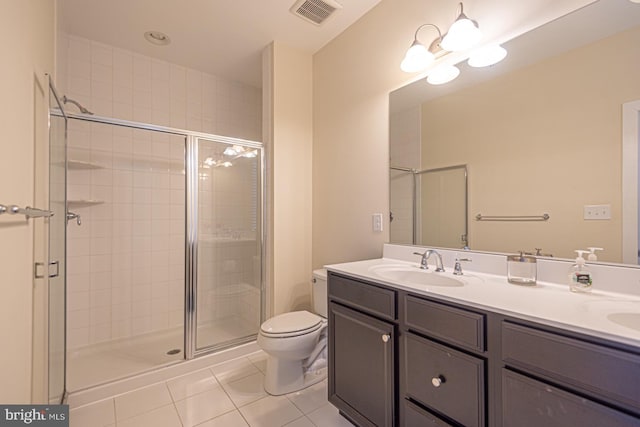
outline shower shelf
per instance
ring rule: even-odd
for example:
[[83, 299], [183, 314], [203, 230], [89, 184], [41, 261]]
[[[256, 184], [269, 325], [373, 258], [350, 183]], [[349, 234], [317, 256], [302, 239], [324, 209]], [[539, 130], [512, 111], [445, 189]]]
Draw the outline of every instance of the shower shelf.
[[67, 203], [68, 204], [68, 208], [77, 208], [88, 207], [97, 205], [105, 203], [103, 202], [105, 201], [97, 200], [68, 200]]
[[99, 169], [103, 169], [103, 166], [101, 166], [97, 164], [85, 161], [68, 159], [67, 163], [68, 167], [71, 170], [86, 170]]

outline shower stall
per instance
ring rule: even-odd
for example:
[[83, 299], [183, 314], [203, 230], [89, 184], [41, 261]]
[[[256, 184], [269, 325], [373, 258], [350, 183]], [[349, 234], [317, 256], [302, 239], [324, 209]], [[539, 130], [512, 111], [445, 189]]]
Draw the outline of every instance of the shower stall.
[[[67, 184], [66, 388], [70, 393], [253, 340], [264, 317], [263, 146], [257, 142], [116, 119], [67, 112], [68, 123], [66, 164]], [[61, 108], [55, 108], [51, 114], [61, 116]]]

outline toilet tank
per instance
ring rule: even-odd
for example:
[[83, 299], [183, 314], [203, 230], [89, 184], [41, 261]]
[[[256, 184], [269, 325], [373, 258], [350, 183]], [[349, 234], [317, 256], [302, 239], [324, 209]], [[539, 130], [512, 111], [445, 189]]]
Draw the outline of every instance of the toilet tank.
[[312, 290], [312, 294], [313, 312], [325, 318], [327, 317], [327, 269], [319, 269], [313, 271]]

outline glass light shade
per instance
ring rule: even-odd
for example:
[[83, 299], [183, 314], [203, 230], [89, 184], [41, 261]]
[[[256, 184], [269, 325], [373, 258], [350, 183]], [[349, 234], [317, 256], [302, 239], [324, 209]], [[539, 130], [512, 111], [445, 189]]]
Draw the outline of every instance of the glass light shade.
[[421, 71], [427, 68], [435, 59], [434, 55], [423, 45], [416, 40], [408, 50], [401, 64], [402, 71], [412, 73]]
[[468, 64], [473, 67], [484, 67], [493, 65], [503, 60], [507, 55], [507, 51], [502, 46], [495, 44], [485, 46], [473, 52], [470, 56], [468, 60]]
[[454, 22], [447, 33], [444, 37], [440, 45], [444, 50], [452, 52], [467, 50], [479, 42], [482, 36], [481, 32], [475, 23], [469, 19], [463, 16]]
[[429, 74], [427, 78], [427, 82], [433, 85], [437, 85], [447, 83], [457, 78], [461, 71], [456, 67], [452, 65], [444, 65], [436, 68]]

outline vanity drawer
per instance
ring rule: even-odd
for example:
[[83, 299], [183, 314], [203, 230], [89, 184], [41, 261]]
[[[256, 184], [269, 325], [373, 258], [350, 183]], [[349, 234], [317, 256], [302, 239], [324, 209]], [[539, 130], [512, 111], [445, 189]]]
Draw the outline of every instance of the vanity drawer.
[[412, 296], [407, 294], [404, 298], [404, 323], [409, 328], [448, 342], [476, 351], [485, 351], [485, 315], [449, 306]]
[[404, 399], [403, 401], [404, 407], [404, 418], [401, 422], [402, 427], [421, 427], [425, 426], [444, 427], [453, 427], [453, 426], [437, 417], [408, 400]]
[[502, 358], [506, 364], [593, 393], [606, 400], [640, 410], [640, 356], [604, 346], [508, 322], [502, 322]]
[[404, 362], [403, 373], [406, 386], [406, 395], [436, 412], [444, 414], [455, 421], [467, 427], [479, 427], [485, 425], [484, 380], [485, 361], [436, 343], [408, 332], [404, 337]]
[[502, 399], [503, 427], [564, 427], [568, 426], [637, 427], [640, 423], [640, 419], [595, 402], [505, 369], [503, 369], [502, 380]]
[[330, 299], [342, 302], [348, 305], [370, 313], [382, 318], [392, 320], [396, 320], [396, 292], [392, 290], [380, 287], [367, 283], [331, 274], [329, 278], [328, 290]]

